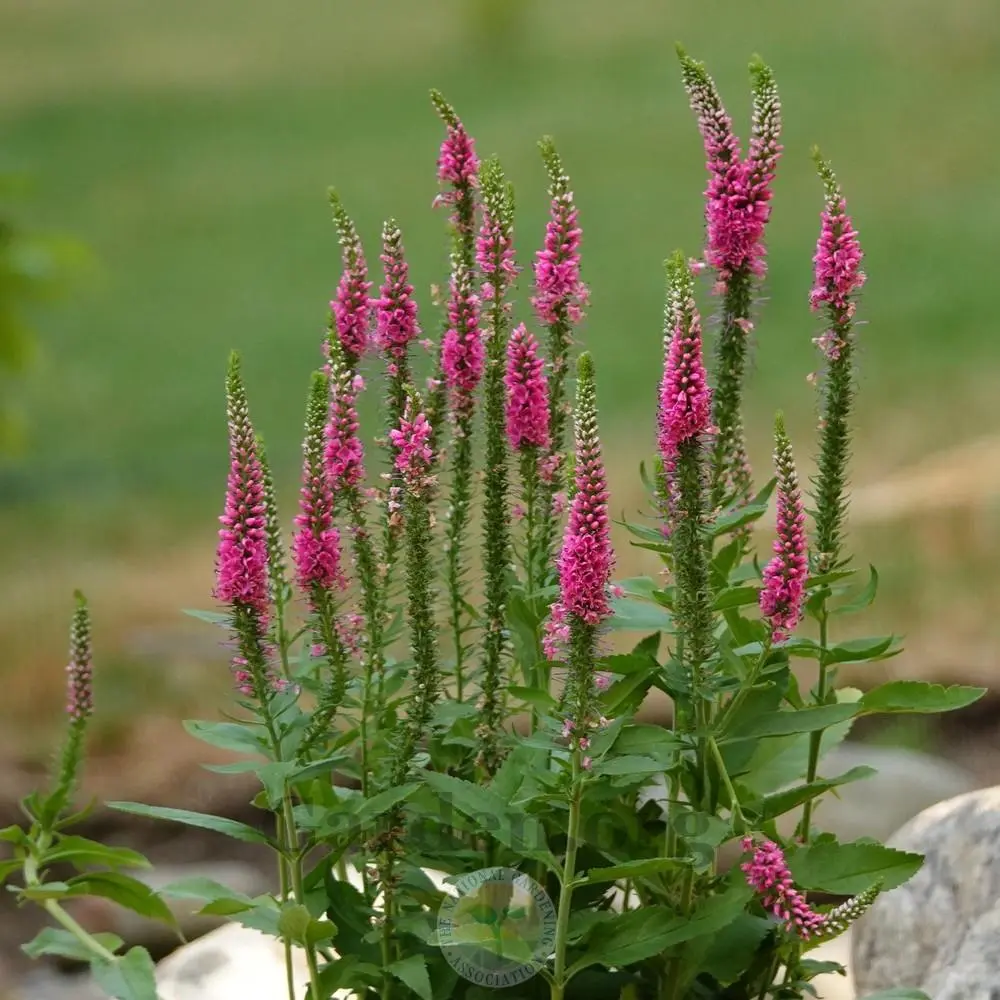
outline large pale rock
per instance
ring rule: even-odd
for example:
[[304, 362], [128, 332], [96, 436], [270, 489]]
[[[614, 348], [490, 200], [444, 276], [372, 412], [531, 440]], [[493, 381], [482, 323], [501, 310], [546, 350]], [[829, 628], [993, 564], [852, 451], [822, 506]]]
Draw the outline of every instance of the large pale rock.
[[849, 970], [847, 976], [831, 973], [823, 974], [811, 981], [819, 1000], [855, 1000], [855, 992], [850, 967], [851, 935], [849, 931], [833, 940], [825, 943], [807, 954], [809, 958], [818, 961], [833, 961], [839, 963]]
[[889, 840], [892, 847], [926, 854], [926, 861], [920, 872], [905, 885], [883, 896], [855, 926], [853, 938], [853, 970], [861, 996], [868, 992], [902, 986], [922, 989], [936, 1000], [1000, 1000], [1000, 786], [964, 794], [925, 810]]

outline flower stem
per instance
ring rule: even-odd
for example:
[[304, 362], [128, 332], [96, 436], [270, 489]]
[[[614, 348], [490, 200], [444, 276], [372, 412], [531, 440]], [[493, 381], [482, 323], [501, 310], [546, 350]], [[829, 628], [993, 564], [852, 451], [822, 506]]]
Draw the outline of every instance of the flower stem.
[[550, 996], [551, 1000], [563, 1000], [567, 983], [566, 970], [566, 954], [568, 946], [568, 934], [574, 886], [576, 858], [579, 842], [582, 806], [583, 776], [580, 749], [574, 749], [572, 756], [571, 793], [566, 851], [562, 874], [554, 950], [555, 960]]
[[[825, 595], [819, 607], [819, 640], [820, 648], [819, 671], [816, 693], [816, 701], [819, 706], [825, 704], [828, 693], [829, 681], [827, 658], [828, 644], [828, 618]], [[811, 733], [806, 776], [807, 785], [815, 782], [821, 748], [822, 730]], [[809, 844], [814, 799], [809, 799], [804, 805], [799, 834], [803, 844]]]

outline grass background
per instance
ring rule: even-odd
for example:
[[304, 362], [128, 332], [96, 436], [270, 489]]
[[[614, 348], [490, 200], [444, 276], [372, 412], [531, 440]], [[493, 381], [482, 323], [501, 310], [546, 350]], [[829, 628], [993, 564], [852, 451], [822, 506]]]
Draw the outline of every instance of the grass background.
[[[995, 116], [1000, 103], [1000, 11], [995, 0], [880, 0], [657, 3], [652, 0], [454, 0], [270, 3], [259, 0], [36, 0], [0, 0], [0, 155], [34, 172], [41, 196], [27, 221], [72, 232], [90, 244], [101, 262], [101, 277], [69, 306], [41, 315], [43, 362], [18, 391], [32, 421], [27, 448], [0, 464], [0, 639], [6, 692], [0, 712], [13, 732], [52, 715], [73, 585], [91, 592], [105, 666], [105, 702], [124, 719], [136, 707], [171, 710], [201, 692], [225, 689], [225, 671], [205, 668], [202, 646], [179, 625], [175, 607], [208, 605], [215, 526], [225, 476], [224, 365], [229, 348], [241, 349], [256, 422], [268, 439], [287, 512], [293, 502], [304, 396], [340, 267], [324, 191], [334, 183], [357, 221], [374, 264], [381, 219], [394, 214], [402, 225], [420, 293], [444, 274], [443, 217], [430, 211], [440, 127], [426, 97], [435, 85], [456, 105], [485, 155], [497, 151], [517, 188], [519, 260], [529, 263], [545, 225], [545, 180], [535, 143], [553, 133], [574, 182], [585, 235], [585, 269], [594, 301], [581, 339], [595, 353], [617, 504], [634, 502], [634, 464], [651, 449], [662, 308], [661, 260], [677, 246], [696, 254], [702, 234], [703, 155], [672, 50], [676, 39], [709, 64], [742, 135], [749, 125], [748, 58], [758, 50], [775, 70], [784, 99], [785, 145], [769, 234], [768, 301], [759, 321], [747, 415], [756, 466], [766, 468], [771, 415], [783, 407], [804, 460], [813, 448], [814, 394], [804, 378], [816, 365], [807, 295], [822, 193], [807, 152], [817, 141], [839, 170], [867, 255], [856, 480], [871, 483], [922, 456], [1000, 429], [996, 405], [1000, 356], [993, 269], [1000, 215]], [[869, 529], [856, 546], [885, 570], [887, 609], [934, 671], [943, 659], [992, 671], [994, 518], [991, 509]], [[972, 483], [985, 471], [978, 459], [956, 474]], [[424, 293], [423, 324], [434, 332], [438, 320]]]

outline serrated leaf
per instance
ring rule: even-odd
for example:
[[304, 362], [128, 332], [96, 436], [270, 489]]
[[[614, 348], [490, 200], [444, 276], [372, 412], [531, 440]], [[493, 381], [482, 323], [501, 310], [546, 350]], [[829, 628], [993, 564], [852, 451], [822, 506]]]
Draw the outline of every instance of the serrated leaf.
[[753, 586], [729, 587], [716, 596], [714, 603], [714, 609], [718, 611], [758, 604], [760, 592], [758, 587]]
[[520, 810], [512, 811], [506, 802], [490, 790], [445, 774], [427, 771], [423, 776], [426, 783], [437, 793], [443, 804], [449, 805], [476, 822], [482, 831], [491, 835], [500, 843], [555, 868], [557, 864], [547, 846], [544, 829], [538, 819]]
[[869, 607], [874, 601], [878, 591], [879, 577], [875, 566], [869, 565], [869, 579], [866, 585], [858, 595], [851, 600], [828, 610], [829, 615], [845, 615], [859, 612]]
[[182, 614], [210, 624], [221, 625], [229, 625], [232, 619], [231, 614], [211, 611], [192, 609], [182, 609]]
[[860, 714], [921, 713], [935, 713], [951, 711], [963, 708], [977, 701], [986, 694], [987, 688], [959, 685], [946, 686], [929, 682], [900, 680], [886, 683], [863, 694], [860, 703]]
[[[43, 956], [52, 956], [65, 958], [77, 961], [90, 962], [94, 957], [93, 952], [73, 934], [66, 930], [58, 928], [46, 927], [39, 932], [33, 940], [21, 946], [21, 950], [32, 959], [37, 959]], [[125, 943], [119, 936], [109, 933], [95, 933], [90, 935], [103, 947], [112, 952], [117, 951]]]
[[630, 755], [623, 755], [608, 758], [594, 765], [594, 774], [621, 776], [630, 775], [643, 775], [662, 774], [665, 768], [661, 761], [649, 757]]
[[254, 906], [254, 900], [244, 894], [236, 892], [209, 878], [198, 876], [194, 876], [169, 883], [160, 890], [160, 894], [172, 898], [194, 900], [209, 905], [225, 902], [231, 905], [223, 910], [213, 906], [213, 913], [234, 913]]
[[673, 762], [681, 744], [673, 733], [659, 726], [643, 724], [625, 725], [614, 742], [614, 750], [615, 754], [634, 755], [654, 758], [665, 765]]
[[891, 635], [879, 637], [848, 640], [837, 644], [829, 648], [824, 655], [825, 662], [829, 664], [860, 662], [875, 659], [886, 658], [896, 637]]
[[212, 815], [167, 807], [151, 806], [133, 802], [108, 802], [107, 806], [118, 811], [153, 819], [160, 819], [198, 828], [210, 830], [243, 842], [273, 845], [271, 839], [255, 828], [240, 822]]
[[100, 960], [91, 961], [91, 969], [95, 980], [109, 995], [119, 1000], [157, 1000], [154, 965], [148, 953], [143, 948], [135, 947], [124, 955], [111, 962]]
[[294, 903], [287, 903], [282, 907], [278, 920], [278, 930], [283, 938], [302, 946], [308, 946], [331, 940], [335, 937], [337, 928], [332, 922], [316, 920], [305, 905]]
[[852, 895], [865, 891], [878, 881], [882, 882], [885, 891], [898, 887], [914, 875], [922, 865], [923, 857], [919, 854], [901, 851], [874, 843], [856, 842], [847, 844], [823, 843], [800, 849], [791, 855], [788, 862], [796, 883], [806, 890], [822, 891], [842, 895]]
[[190, 735], [203, 742], [221, 749], [258, 755], [263, 754], [265, 750], [264, 744], [248, 725], [229, 722], [198, 720], [186, 720], [181, 724]]
[[611, 599], [613, 614], [608, 626], [615, 631], [640, 631], [644, 632], [659, 631], [673, 632], [673, 624], [671, 616], [667, 610], [658, 604], [623, 597]]
[[521, 685], [510, 685], [507, 690], [511, 697], [518, 699], [544, 712], [551, 712], [557, 707], [557, 701], [546, 691]]
[[854, 704], [834, 704], [813, 707], [795, 711], [778, 711], [758, 718], [746, 720], [726, 738], [739, 739], [781, 736], [818, 731], [843, 722], [856, 716], [858, 712], [858, 706]]
[[424, 956], [416, 954], [390, 964], [388, 968], [392, 975], [399, 980], [423, 1000], [434, 1000], [426, 963]]
[[579, 885], [588, 885], [637, 878], [668, 871], [682, 870], [694, 863], [692, 858], [654, 858], [635, 860], [612, 866], [591, 869], [585, 872], [578, 882]]
[[755, 802], [745, 804], [746, 808], [756, 813], [759, 821], [764, 822], [778, 817], [832, 789], [845, 784], [870, 777], [877, 773], [873, 767], [860, 765], [835, 778], [822, 778], [810, 783], [804, 783], [775, 793]]
[[125, 867], [136, 869], [147, 869], [152, 867], [148, 860], [140, 853], [123, 847], [111, 847], [80, 836], [71, 835], [61, 837], [58, 841], [44, 856], [44, 864], [48, 865], [63, 862], [69, 863], [78, 868], [89, 865], [103, 865], [110, 868]]
[[118, 872], [90, 872], [74, 877], [68, 881], [72, 896], [91, 895], [109, 899], [142, 916], [176, 926], [175, 917], [160, 897], [146, 884], [136, 879]]
[[404, 802], [414, 794], [420, 787], [419, 783], [413, 782], [404, 785], [388, 789], [368, 799], [357, 798], [353, 800], [353, 807], [350, 814], [350, 820], [362, 827], [367, 826], [396, 806]]

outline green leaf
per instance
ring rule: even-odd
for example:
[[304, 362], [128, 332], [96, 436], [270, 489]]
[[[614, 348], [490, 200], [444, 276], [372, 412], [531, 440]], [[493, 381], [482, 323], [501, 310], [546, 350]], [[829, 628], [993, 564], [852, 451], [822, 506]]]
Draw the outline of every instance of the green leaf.
[[111, 868], [126, 867], [137, 869], [148, 869], [152, 867], [146, 858], [138, 852], [122, 847], [110, 847], [100, 843], [80, 836], [62, 836], [44, 856], [45, 865], [67, 862], [78, 868], [89, 865], [103, 865]]
[[767, 796], [759, 801], [745, 804], [747, 809], [757, 813], [758, 820], [762, 822], [776, 818], [836, 787], [872, 776], [877, 773], [875, 768], [861, 765], [855, 767], [835, 778], [827, 779], [821, 778], [811, 783], [804, 783]]
[[860, 714], [919, 713], [935, 713], [951, 711], [963, 708], [977, 701], [986, 694], [986, 688], [960, 685], [945, 686], [929, 682], [900, 680], [887, 683], [865, 693], [860, 700]]
[[287, 903], [282, 907], [278, 921], [278, 930], [283, 938], [305, 947], [332, 940], [336, 936], [337, 926], [330, 921], [321, 921], [314, 918], [306, 906], [298, 903]]
[[895, 640], [895, 636], [890, 635], [881, 637], [847, 640], [828, 649], [824, 658], [828, 664], [862, 662], [875, 659], [886, 658], [886, 654], [893, 655], [896, 651], [890, 652], [890, 648]]
[[533, 706], [543, 712], [549, 713], [555, 710], [558, 702], [546, 691], [530, 687], [515, 685], [511, 685], [506, 689], [512, 697]]
[[544, 829], [538, 819], [522, 810], [511, 810], [506, 802], [490, 790], [445, 774], [427, 771], [423, 776], [426, 783], [437, 793], [443, 804], [451, 806], [477, 823], [480, 829], [513, 850], [542, 861], [554, 869], [558, 865], [547, 846]]
[[878, 573], [874, 566], [870, 564], [869, 569], [870, 573], [868, 582], [861, 592], [853, 599], [838, 606], [829, 609], [828, 614], [833, 615], [845, 615], [859, 612], [869, 607], [873, 602], [877, 594], [879, 579]]
[[220, 625], [224, 624], [229, 625], [232, 620], [232, 615], [228, 613], [191, 609], [182, 609], [182, 614], [189, 616], [201, 621], [211, 624]]
[[715, 599], [714, 608], [719, 611], [731, 608], [735, 608], [758, 604], [760, 591], [758, 587], [752, 586], [742, 586], [725, 589]]
[[743, 739], [757, 737], [783, 736], [798, 733], [806, 733], [824, 729], [852, 718], [858, 713], [858, 705], [849, 703], [818, 706], [795, 711], [782, 711], [747, 720], [728, 737], [732, 739]]
[[578, 885], [588, 885], [642, 877], [666, 871], [676, 871], [690, 866], [692, 859], [684, 858], [655, 858], [635, 860], [608, 867], [590, 869], [577, 881]]
[[648, 757], [629, 755], [610, 757], [594, 765], [594, 773], [604, 775], [647, 775], [664, 773], [664, 766], [661, 761]]
[[92, 961], [91, 967], [95, 980], [109, 995], [119, 1000], [157, 1000], [154, 965], [148, 953], [143, 948], [134, 947], [124, 955], [111, 962], [100, 960]]
[[351, 811], [351, 819], [364, 828], [396, 806], [410, 798], [420, 787], [419, 783], [415, 782], [387, 789], [368, 799], [358, 798], [354, 800], [357, 807]]
[[707, 526], [707, 532], [712, 539], [728, 533], [757, 520], [767, 512], [767, 504], [750, 503], [723, 513]]
[[425, 957], [415, 953], [404, 959], [391, 963], [388, 968], [392, 975], [399, 980], [423, 1000], [433, 1000], [433, 994]]
[[244, 842], [273, 845], [271, 839], [255, 828], [240, 822], [208, 814], [166, 807], [153, 806], [131, 802], [109, 802], [107, 807], [126, 813], [154, 819], [162, 819], [198, 828], [210, 830]]
[[196, 876], [174, 881], [160, 889], [160, 895], [173, 898], [199, 901], [205, 904], [202, 911], [222, 915], [228, 915], [252, 908], [256, 902], [245, 894], [234, 892], [223, 885], [208, 878]]
[[[635, 577], [615, 582], [627, 596], [635, 597], [648, 602], [661, 603], [662, 588], [659, 582], [649, 577]], [[655, 530], [655, 534], [662, 538], [659, 532]]]
[[160, 897], [146, 884], [136, 879], [118, 872], [89, 872], [74, 877], [68, 881], [72, 896], [91, 895], [109, 899], [142, 916], [176, 926], [176, 921], [174, 915]]
[[[20, 947], [33, 960], [47, 955], [79, 961], [88, 962], [94, 958], [94, 953], [73, 934], [66, 930], [48, 927], [40, 931], [32, 941]], [[112, 933], [96, 933], [91, 936], [102, 946], [112, 952], [117, 951], [124, 943], [122, 939]]]
[[616, 631], [640, 631], [644, 632], [657, 631], [673, 631], [673, 623], [669, 612], [660, 605], [625, 597], [611, 599], [613, 614], [608, 627]]
[[258, 755], [265, 753], [265, 745], [248, 724], [199, 720], [186, 720], [181, 724], [189, 734], [203, 742], [221, 749]]
[[616, 754], [653, 757], [665, 765], [672, 764], [681, 744], [673, 733], [659, 726], [643, 724], [633, 724], [624, 726], [613, 745]]
[[853, 895], [864, 891], [880, 880], [886, 892], [904, 883], [918, 871], [923, 861], [922, 855], [897, 850], [874, 843], [857, 842], [848, 844], [823, 843], [800, 849], [790, 856], [788, 863], [796, 882], [804, 889], [827, 892], [842, 895]]

